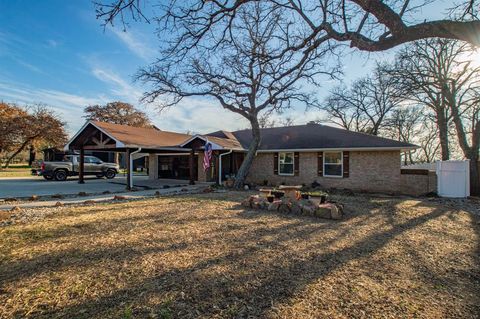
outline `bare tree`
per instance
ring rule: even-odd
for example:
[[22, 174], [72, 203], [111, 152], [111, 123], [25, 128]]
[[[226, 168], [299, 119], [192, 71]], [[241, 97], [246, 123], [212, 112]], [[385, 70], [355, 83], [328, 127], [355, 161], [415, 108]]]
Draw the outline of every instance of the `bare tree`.
[[261, 128], [272, 128], [276, 126], [276, 120], [271, 117], [271, 114], [262, 114], [264, 115], [260, 116], [258, 120], [260, 129]]
[[278, 127], [276, 126], [283, 127], [292, 126], [295, 124], [295, 120], [291, 117], [288, 117], [282, 118], [278, 120], [272, 118], [271, 115], [266, 113], [259, 117], [259, 122], [260, 128], [269, 128]]
[[298, 52], [290, 51], [284, 54], [283, 47], [289, 42], [291, 20], [280, 12], [271, 12], [271, 6], [260, 3], [252, 3], [238, 11], [239, 20], [231, 26], [235, 33], [235, 40], [220, 43], [214, 55], [200, 49], [193, 54], [183, 58], [182, 63], [178, 63], [176, 55], [169, 59], [160, 60], [155, 64], [141, 70], [138, 75], [138, 79], [152, 86], [152, 90], [145, 94], [144, 100], [148, 102], [158, 101], [160, 109], [178, 104], [183, 98], [195, 96], [210, 97], [216, 99], [223, 108], [241, 115], [249, 121], [252, 131], [252, 142], [236, 177], [235, 187], [242, 187], [245, 179], [261, 140], [259, 114], [269, 114], [287, 109], [294, 103], [306, 105], [313, 101], [312, 96], [303, 90], [300, 84], [308, 82], [317, 85], [316, 77], [322, 75], [332, 76], [337, 69], [330, 67], [324, 68], [321, 57], [331, 51], [331, 46]]
[[352, 84], [351, 88], [341, 87], [334, 88], [325, 102], [320, 108], [327, 112], [329, 121], [338, 124], [349, 130], [364, 132], [374, 135], [378, 135], [381, 128], [386, 124], [389, 114], [402, 103], [402, 98], [397, 85], [388, 74], [383, 71], [383, 66], [379, 65], [371, 76], [359, 79]]
[[477, 163], [480, 144], [480, 126], [478, 114], [478, 105], [480, 94], [480, 67], [475, 67], [472, 63], [472, 47], [468, 44], [452, 40], [438, 39], [428, 39], [411, 44], [400, 53], [394, 69], [390, 70], [390, 74], [397, 78], [407, 93], [409, 98], [433, 111], [438, 129], [443, 161], [449, 159], [451, 146], [449, 141], [450, 127], [453, 121], [457, 140], [465, 158], [471, 159], [471, 185], [473, 193], [479, 193], [480, 189]]
[[460, 62], [456, 76], [447, 79], [443, 91], [450, 109], [456, 132], [459, 145], [465, 157], [470, 160], [470, 179], [471, 193], [475, 195], [480, 195], [480, 174], [479, 170], [480, 134], [480, 68], [471, 68], [471, 61], [467, 61]]
[[[424, 116], [421, 108], [413, 106], [411, 107], [406, 106], [404, 107], [398, 108], [392, 111], [390, 116], [387, 120], [385, 127], [385, 132], [381, 135], [404, 142], [410, 143], [414, 143], [422, 133], [421, 123]], [[414, 151], [406, 151], [403, 157], [404, 166], [405, 165], [416, 162], [413, 155]]]
[[[455, 19], [446, 17], [440, 20], [430, 20], [420, 15], [427, 4], [442, 2], [437, 0], [402, 1], [386, 0], [333, 0], [329, 1], [289, 0], [268, 0], [272, 5], [272, 11], [280, 11], [290, 15], [298, 20], [298, 27], [309, 31], [303, 38], [291, 39], [288, 50], [301, 50], [309, 47], [320, 41], [332, 40], [347, 43], [352, 47], [365, 51], [383, 51], [408, 42], [429, 38], [438, 38], [457, 39], [479, 45], [478, 34], [480, 30], [480, 23], [477, 19], [477, 8], [475, 0], [463, 0], [452, 10], [451, 15], [459, 18]], [[153, 19], [162, 22], [171, 21], [184, 30], [180, 40], [185, 49], [196, 46], [200, 38], [204, 37], [217, 25], [221, 25], [223, 35], [222, 39], [232, 37], [231, 27], [238, 17], [237, 12], [255, 0], [231, 1], [180, 1], [170, 0], [163, 6], [160, 0], [156, 8], [161, 8], [162, 12], [160, 16], [151, 18], [145, 16], [142, 9], [144, 0], [111, 0], [95, 4], [97, 17], [104, 20], [104, 24], [113, 24], [115, 19], [119, 18], [125, 27], [129, 18], [147, 21]]]
[[460, 45], [456, 42], [451, 40], [437, 39], [430, 39], [416, 42], [409, 45], [398, 54], [394, 67], [388, 71], [392, 76], [396, 78], [405, 91], [405, 96], [417, 103], [425, 106], [429, 108], [434, 112], [439, 134], [442, 156], [442, 160], [448, 160], [450, 156], [449, 127], [451, 119], [451, 113], [446, 100], [443, 89], [445, 84], [446, 79], [453, 75], [454, 71], [458, 64], [457, 60], [466, 53], [466, 45]]
[[440, 145], [438, 137], [438, 128], [433, 119], [429, 118], [429, 116], [424, 116], [421, 124], [421, 133], [416, 140], [420, 147], [420, 152], [417, 156], [418, 161], [423, 162], [431, 163], [440, 158], [441, 154]]

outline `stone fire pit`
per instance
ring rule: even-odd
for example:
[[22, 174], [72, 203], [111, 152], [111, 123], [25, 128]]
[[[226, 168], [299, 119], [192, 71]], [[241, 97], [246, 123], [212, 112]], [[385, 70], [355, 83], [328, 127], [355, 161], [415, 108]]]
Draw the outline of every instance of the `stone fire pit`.
[[[276, 199], [270, 203], [267, 198], [269, 194], [267, 190], [263, 189], [262, 188], [261, 195], [251, 195], [241, 203], [243, 206], [255, 209], [260, 209], [272, 211], [277, 211], [283, 214], [288, 214], [312, 216], [329, 219], [339, 220], [343, 218], [343, 205], [333, 202], [320, 203], [316, 200], [304, 199], [298, 199], [298, 187], [286, 188], [291, 191], [290, 196], [286, 195], [280, 199]], [[286, 189], [282, 189], [283, 192]]]

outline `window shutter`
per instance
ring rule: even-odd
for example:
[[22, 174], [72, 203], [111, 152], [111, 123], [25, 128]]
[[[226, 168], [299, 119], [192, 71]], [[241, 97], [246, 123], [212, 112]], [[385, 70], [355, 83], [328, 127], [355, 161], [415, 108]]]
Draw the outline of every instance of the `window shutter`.
[[299, 166], [300, 162], [299, 157], [299, 152], [295, 152], [294, 155], [294, 175], [297, 176], [299, 175]]
[[278, 171], [279, 167], [278, 169], [279, 155], [277, 151], [275, 154], [274, 152], [273, 162], [274, 160], [273, 167], [273, 171], [274, 175], [278, 175]]
[[323, 152], [318, 152], [318, 176], [323, 176]]
[[348, 178], [349, 176], [349, 151], [344, 151], [343, 154], [343, 178]]

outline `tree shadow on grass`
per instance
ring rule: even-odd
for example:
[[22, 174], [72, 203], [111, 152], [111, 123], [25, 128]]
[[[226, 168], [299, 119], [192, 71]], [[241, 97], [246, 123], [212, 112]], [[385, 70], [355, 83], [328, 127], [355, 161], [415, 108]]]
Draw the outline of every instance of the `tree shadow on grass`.
[[[391, 223], [386, 227], [382, 227], [364, 236], [356, 236], [354, 241], [347, 245], [332, 247], [333, 243], [354, 230], [355, 224], [359, 227], [365, 226], [366, 220], [351, 218], [350, 223], [318, 222], [299, 217], [274, 216], [265, 212], [247, 212], [237, 208], [238, 213], [227, 221], [234, 226], [223, 227], [223, 233], [200, 237], [196, 243], [201, 248], [223, 240], [226, 249], [212, 257], [199, 258], [197, 262], [187, 267], [173, 268], [131, 283], [127, 287], [96, 298], [87, 298], [69, 306], [40, 311], [33, 315], [40, 317], [79, 317], [92, 318], [117, 317], [127, 305], [133, 305], [134, 315], [141, 317], [167, 310], [179, 317], [185, 318], [204, 317], [266, 317], [272, 309], [272, 305], [285, 304], [294, 296], [304, 290], [306, 286], [327, 276], [336, 270], [355, 260], [369, 258], [397, 238], [451, 212], [449, 208], [432, 205], [431, 211], [399, 222], [384, 215], [379, 221]], [[139, 249], [133, 251], [120, 247], [118, 251], [113, 251], [114, 263], [129, 258], [134, 259], [153, 252], [161, 255], [168, 251], [181, 251], [193, 243], [184, 241], [177, 246], [154, 247], [152, 251]], [[113, 253], [98, 250], [94, 255], [80, 254], [86, 261], [85, 265], [95, 265], [95, 259]], [[30, 275], [34, 275], [39, 265], [32, 260]], [[46, 261], [44, 270], [57, 266], [50, 261]], [[167, 306], [162, 302], [149, 301], [167, 299], [174, 300]], [[470, 305], [478, 304], [478, 297], [471, 297], [477, 299], [468, 301]], [[331, 237], [321, 241], [315, 241], [325, 234]], [[422, 259], [417, 257], [417, 265], [423, 264]], [[62, 252], [57, 258], [64, 256], [69, 252]], [[24, 316], [23, 312], [17, 312], [16, 316]], [[268, 225], [277, 220], [279, 225]], [[198, 217], [194, 222], [198, 223], [202, 219]], [[463, 276], [472, 276], [471, 272]], [[427, 206], [422, 201], [419, 205]], [[478, 289], [478, 284], [471, 289]], [[296, 251], [298, 245], [302, 250]], [[368, 215], [366, 219], [374, 218]]]

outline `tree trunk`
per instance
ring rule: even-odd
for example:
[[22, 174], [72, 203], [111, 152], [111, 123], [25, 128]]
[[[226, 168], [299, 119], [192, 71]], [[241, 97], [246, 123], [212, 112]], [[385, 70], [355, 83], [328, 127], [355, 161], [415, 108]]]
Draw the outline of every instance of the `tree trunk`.
[[439, 131], [439, 136], [441, 148], [441, 154], [442, 160], [449, 160], [450, 158], [449, 148], [448, 135], [448, 125], [445, 114], [444, 115], [444, 110], [441, 110], [437, 111], [437, 124]]
[[36, 151], [34, 146], [32, 145], [30, 145], [29, 154], [29, 164], [27, 165], [32, 166], [32, 164], [35, 160], [36, 156]]
[[473, 155], [470, 159], [470, 185], [471, 195], [479, 196], [480, 194], [480, 179], [479, 164], [478, 160], [479, 160], [478, 152], [477, 155]]
[[252, 128], [252, 134], [253, 138], [246, 155], [236, 175], [235, 183], [234, 184], [234, 188], [238, 189], [242, 188], [247, 175], [252, 164], [258, 148], [260, 144], [261, 140], [260, 128], [257, 117], [250, 119], [250, 121]]
[[16, 156], [25, 149], [25, 148], [29, 143], [31, 140], [29, 139], [25, 141], [18, 150], [14, 152], [7, 160], [4, 166], [4, 168], [8, 168], [11, 162], [15, 156]]

